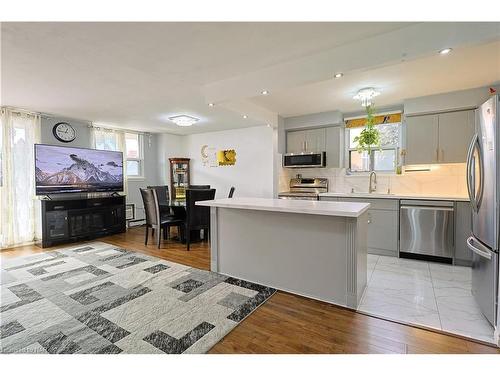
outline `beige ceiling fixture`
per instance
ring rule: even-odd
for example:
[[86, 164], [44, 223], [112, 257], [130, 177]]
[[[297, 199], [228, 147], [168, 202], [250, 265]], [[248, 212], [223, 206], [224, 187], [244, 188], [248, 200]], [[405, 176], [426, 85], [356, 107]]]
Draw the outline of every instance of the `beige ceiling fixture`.
[[214, 105], [214, 103], [208, 103], [209, 108], [210, 107], [213, 107]]
[[372, 99], [377, 96], [381, 93], [375, 89], [371, 87], [367, 87], [369, 88], [363, 88], [359, 90], [357, 94], [352, 98], [358, 100], [361, 102], [362, 106], [366, 107], [372, 104]]
[[199, 119], [191, 116], [185, 115], [176, 115], [178, 116], [169, 117], [169, 119], [177, 125], [183, 127], [187, 127], [191, 126], [197, 122], [199, 121]]
[[343, 77], [343, 73], [339, 72], [334, 74], [334, 78], [337, 79]]
[[439, 52], [439, 54], [443, 55], [450, 54], [448, 53], [452, 52], [452, 48], [443, 48], [445, 49], [441, 49]]
[[243, 118], [246, 119], [249, 117], [247, 115], [243, 115]]
[[268, 95], [269, 93], [269, 91], [264, 89], [264, 90], [261, 91], [261, 94], [264, 95]]

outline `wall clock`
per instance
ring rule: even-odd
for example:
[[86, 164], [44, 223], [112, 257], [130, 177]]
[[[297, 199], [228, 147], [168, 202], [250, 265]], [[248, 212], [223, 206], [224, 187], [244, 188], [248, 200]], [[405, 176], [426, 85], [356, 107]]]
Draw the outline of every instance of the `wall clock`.
[[69, 143], [67, 142], [72, 142], [76, 137], [76, 131], [69, 123], [65, 122], [59, 122], [54, 125], [53, 130], [53, 134], [55, 138], [62, 142]]

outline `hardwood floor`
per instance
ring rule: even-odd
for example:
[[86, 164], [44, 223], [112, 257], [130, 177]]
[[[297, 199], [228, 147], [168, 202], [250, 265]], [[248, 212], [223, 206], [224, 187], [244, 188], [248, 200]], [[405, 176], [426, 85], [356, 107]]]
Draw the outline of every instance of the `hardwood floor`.
[[[209, 353], [340, 353], [344, 354], [359, 353], [500, 353], [499, 349], [457, 337], [408, 326], [368, 316], [336, 306], [283, 292], [278, 292], [253, 313], [211, 349]], [[196, 243], [191, 245], [191, 249], [188, 253], [185, 246], [173, 241], [163, 242], [160, 250], [154, 244], [144, 246], [144, 227], [130, 229], [127, 233], [102, 238], [98, 240], [197, 268], [208, 270], [210, 262], [209, 247], [207, 243]], [[1, 257], [12, 257], [54, 250], [58, 248], [42, 249], [35, 246], [24, 246], [1, 251]]]

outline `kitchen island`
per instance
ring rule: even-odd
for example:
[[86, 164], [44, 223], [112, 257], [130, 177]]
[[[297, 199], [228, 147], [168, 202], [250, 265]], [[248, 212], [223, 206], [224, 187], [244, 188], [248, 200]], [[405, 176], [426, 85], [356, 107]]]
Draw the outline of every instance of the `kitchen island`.
[[211, 207], [211, 270], [215, 272], [346, 307], [356, 309], [366, 286], [367, 250], [367, 212], [370, 205], [365, 203], [306, 201], [253, 198], [234, 198], [199, 202], [195, 204]]

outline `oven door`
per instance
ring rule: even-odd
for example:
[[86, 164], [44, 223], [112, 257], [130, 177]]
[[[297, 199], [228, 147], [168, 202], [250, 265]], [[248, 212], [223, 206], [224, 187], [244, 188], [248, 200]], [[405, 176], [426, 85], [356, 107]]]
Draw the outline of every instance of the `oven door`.
[[298, 154], [285, 154], [283, 157], [283, 167], [288, 168], [301, 168], [326, 167], [326, 155], [325, 151], [320, 153]]

